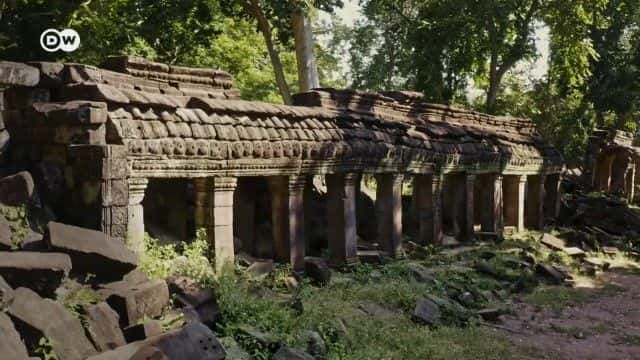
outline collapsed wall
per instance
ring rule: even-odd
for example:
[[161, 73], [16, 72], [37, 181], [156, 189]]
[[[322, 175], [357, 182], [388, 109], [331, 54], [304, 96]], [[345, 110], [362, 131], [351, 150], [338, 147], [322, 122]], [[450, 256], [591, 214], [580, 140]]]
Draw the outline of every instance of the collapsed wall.
[[[296, 107], [239, 100], [230, 75], [218, 70], [177, 67], [123, 56], [106, 59], [102, 68], [84, 65], [34, 62], [28, 64], [0, 63], [0, 83], [4, 86], [2, 117], [12, 144], [8, 160], [39, 175], [44, 199], [52, 204], [65, 222], [100, 230], [139, 249], [145, 231], [143, 203], [150, 179], [184, 179], [193, 184], [193, 227], [206, 228], [219, 264], [234, 258], [233, 212], [256, 210], [250, 196], [240, 197], [248, 203], [235, 204], [238, 179], [257, 177], [267, 180], [272, 197], [274, 257], [300, 267], [305, 254], [305, 213], [310, 176], [326, 176], [328, 191], [328, 245], [332, 262], [339, 264], [357, 261], [355, 198], [362, 173], [374, 174], [377, 180], [376, 215], [379, 219], [376, 232], [385, 251], [393, 255], [401, 252], [402, 224], [399, 216], [402, 184], [412, 177], [414, 186], [414, 204], [419, 224], [419, 243], [441, 243], [444, 231], [468, 240], [478, 231], [501, 234], [505, 226], [542, 228], [545, 219], [557, 215], [562, 158], [558, 151], [545, 142], [530, 120], [491, 116], [447, 106], [424, 103], [414, 92], [365, 93], [348, 90], [318, 89], [295, 96]], [[240, 239], [249, 244], [256, 238]]]

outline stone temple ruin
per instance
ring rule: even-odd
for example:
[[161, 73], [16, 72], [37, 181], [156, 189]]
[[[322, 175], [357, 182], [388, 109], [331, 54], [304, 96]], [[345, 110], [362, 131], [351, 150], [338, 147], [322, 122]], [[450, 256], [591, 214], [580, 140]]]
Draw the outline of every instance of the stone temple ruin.
[[634, 144], [633, 133], [619, 131], [595, 130], [589, 140], [585, 163], [584, 181], [588, 188], [598, 191], [612, 193], [624, 196], [630, 202], [639, 202], [637, 189], [640, 185], [640, 180], [636, 175], [640, 169], [640, 148]]
[[[100, 68], [85, 65], [35, 62], [26, 64], [0, 63], [0, 82], [3, 87], [2, 118], [4, 122], [3, 143], [12, 142], [9, 151], [3, 154], [11, 163], [34, 174], [43, 202], [51, 205], [62, 222], [97, 229], [140, 250], [146, 227], [157, 226], [185, 238], [197, 228], [206, 228], [218, 266], [234, 258], [234, 252], [243, 251], [289, 263], [297, 270], [302, 267], [310, 245], [306, 235], [318, 224], [311, 224], [314, 194], [311, 189], [314, 177], [326, 179], [326, 244], [332, 264], [340, 266], [358, 261], [357, 223], [371, 220], [357, 217], [357, 204], [362, 174], [373, 174], [376, 180], [375, 233], [380, 249], [391, 256], [401, 254], [403, 230], [402, 184], [413, 184], [411, 215], [416, 221], [415, 242], [440, 244], [445, 234], [464, 240], [480, 234], [501, 235], [505, 229], [542, 228], [546, 219], [556, 217], [559, 207], [559, 185], [564, 165], [560, 153], [544, 141], [529, 120], [485, 115], [448, 106], [423, 103], [417, 94], [406, 92], [365, 93], [348, 90], [318, 89], [295, 96], [295, 107], [240, 100], [230, 75], [218, 70], [171, 66], [133, 57], [109, 57]], [[270, 236], [260, 237], [259, 216], [268, 218]]]

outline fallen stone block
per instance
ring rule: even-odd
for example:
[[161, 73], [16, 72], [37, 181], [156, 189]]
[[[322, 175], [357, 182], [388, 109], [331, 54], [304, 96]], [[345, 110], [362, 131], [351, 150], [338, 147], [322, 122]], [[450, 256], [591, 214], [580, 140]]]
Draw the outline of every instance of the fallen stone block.
[[583, 257], [587, 254], [583, 251], [583, 250], [577, 247], [567, 247], [562, 250], [569, 256], [578, 258]]
[[34, 290], [44, 296], [51, 296], [59, 286], [62, 280], [71, 270], [71, 260], [68, 255], [57, 253], [21, 252], [0, 252], [0, 274], [13, 288], [23, 287], [27, 287]]
[[358, 259], [363, 263], [380, 265], [385, 263], [385, 257], [387, 254], [383, 252], [375, 250], [358, 250], [357, 253]]
[[7, 315], [0, 311], [0, 358], [14, 360], [24, 360], [28, 359], [27, 349], [21, 340], [20, 335], [16, 330], [13, 323], [8, 315]]
[[246, 270], [247, 273], [253, 277], [259, 278], [264, 277], [273, 271], [274, 265], [272, 259], [267, 261], [256, 261], [251, 264]]
[[436, 281], [429, 270], [422, 265], [415, 263], [409, 263], [407, 266], [412, 276], [417, 282], [426, 283], [433, 283]]
[[12, 231], [9, 223], [4, 216], [0, 215], [0, 250], [8, 250], [13, 248], [17, 245], [13, 243], [12, 236]]
[[107, 298], [107, 302], [120, 315], [120, 323], [122, 327], [128, 327], [136, 323], [145, 318], [154, 318], [160, 316], [169, 303], [169, 293], [167, 285], [164, 280], [155, 280], [140, 284], [130, 288], [120, 289]]
[[240, 325], [237, 329], [240, 336], [248, 338], [253, 342], [259, 345], [263, 349], [271, 351], [276, 351], [280, 347], [281, 343], [281, 339], [277, 335], [259, 330], [251, 326], [247, 325]]
[[311, 355], [301, 350], [296, 349], [284, 346], [283, 345], [273, 356], [272, 360], [314, 360], [315, 358]]
[[327, 347], [325, 342], [322, 337], [318, 332], [314, 331], [305, 331], [302, 335], [305, 340], [306, 338], [307, 348], [307, 352], [311, 355], [319, 359], [325, 359], [327, 355]]
[[221, 314], [215, 295], [212, 289], [202, 289], [194, 280], [184, 277], [179, 277], [168, 280], [169, 290], [177, 305], [183, 308], [190, 307], [184, 314], [190, 316], [189, 320], [193, 320], [192, 314], [197, 316], [194, 318], [208, 326], [213, 327], [220, 318]]
[[480, 316], [483, 320], [488, 321], [494, 322], [498, 320], [500, 315], [502, 314], [502, 310], [495, 308], [485, 308], [487, 309], [483, 309], [476, 311], [476, 315]]
[[124, 336], [127, 343], [144, 340], [148, 338], [151, 338], [162, 334], [162, 325], [159, 321], [155, 320], [149, 320], [139, 324], [133, 325], [124, 329]]
[[417, 299], [417, 302], [413, 314], [413, 320], [417, 322], [422, 323], [429, 325], [435, 325], [440, 322], [441, 314], [440, 310], [438, 305], [429, 299], [423, 298]]
[[14, 291], [12, 287], [6, 282], [2, 276], [0, 276], [0, 312], [2, 311], [10, 305], [13, 300], [14, 296]]
[[311, 278], [312, 282], [317, 285], [323, 286], [329, 284], [331, 277], [331, 271], [327, 263], [323, 258], [315, 257], [305, 257], [305, 275]]
[[126, 344], [125, 338], [119, 324], [119, 316], [105, 301], [97, 304], [84, 307], [85, 323], [86, 330], [98, 351], [102, 352], [112, 350]]
[[554, 250], [563, 250], [566, 246], [565, 241], [552, 235], [547, 233], [544, 233], [540, 241], [543, 244]]
[[7, 86], [33, 86], [37, 85], [40, 79], [40, 73], [37, 68], [21, 63], [4, 61], [0, 61], [0, 84]]
[[216, 300], [215, 295], [212, 289], [202, 289], [194, 280], [187, 277], [176, 277], [174, 278], [170, 278], [167, 282], [170, 293], [174, 296], [179, 297], [178, 300], [186, 302], [184, 305], [191, 305], [196, 307], [202, 304]]
[[17, 206], [29, 204], [36, 200], [33, 177], [27, 172], [21, 172], [16, 174], [0, 179], [0, 203], [11, 206]]
[[15, 297], [7, 313], [12, 319], [18, 331], [29, 349], [37, 348], [40, 338], [45, 337], [51, 340], [52, 348], [60, 359], [71, 360], [81, 360], [95, 354], [96, 350], [86, 336], [81, 322], [66, 310], [64, 306], [52, 300], [42, 298], [28, 288], [17, 288], [15, 292]]
[[219, 339], [225, 350], [227, 357], [225, 358], [232, 360], [250, 360], [251, 358], [250, 354], [243, 349], [232, 337], [225, 337]]
[[171, 332], [142, 341], [131, 343], [114, 350], [107, 352], [89, 358], [86, 360], [148, 360], [152, 359], [162, 360], [221, 360], [225, 359], [226, 353], [219, 341], [210, 329], [200, 323], [192, 323], [179, 330], [175, 330]]
[[72, 259], [74, 271], [80, 273], [88, 273], [95, 274], [100, 280], [113, 280], [120, 279], [125, 274], [137, 267], [137, 257], [121, 240], [113, 239], [101, 232], [54, 222], [50, 222], [45, 237], [46, 244], [55, 250], [68, 253]]
[[536, 272], [541, 275], [548, 279], [557, 284], [562, 284], [566, 278], [565, 274], [555, 268], [551, 265], [540, 263], [536, 265]]

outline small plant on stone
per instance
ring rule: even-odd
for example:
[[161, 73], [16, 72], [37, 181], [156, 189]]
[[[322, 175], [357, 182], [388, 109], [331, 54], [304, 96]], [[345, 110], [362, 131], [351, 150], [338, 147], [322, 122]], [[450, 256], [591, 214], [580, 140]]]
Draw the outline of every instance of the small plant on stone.
[[42, 360], [61, 360], [57, 355], [53, 349], [53, 343], [51, 339], [46, 337], [43, 337], [39, 340], [38, 345], [34, 350], [35, 353], [40, 356]]

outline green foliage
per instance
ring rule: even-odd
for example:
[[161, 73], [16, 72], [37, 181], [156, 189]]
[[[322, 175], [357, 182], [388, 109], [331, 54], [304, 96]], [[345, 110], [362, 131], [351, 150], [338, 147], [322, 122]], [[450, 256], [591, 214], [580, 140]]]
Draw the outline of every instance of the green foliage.
[[42, 360], [61, 360], [57, 355], [53, 349], [53, 341], [49, 338], [43, 337], [39, 340], [37, 348], [33, 351], [40, 356]]
[[191, 278], [204, 285], [212, 284], [215, 274], [213, 267], [209, 260], [211, 256], [205, 229], [198, 230], [196, 239], [189, 243], [171, 244], [160, 245], [158, 240], [151, 238], [147, 233], [145, 236], [145, 252], [140, 259], [140, 267], [147, 275], [153, 278], [167, 278], [171, 276], [186, 276]]
[[12, 243], [15, 248], [19, 247], [22, 242], [26, 239], [30, 232], [29, 209], [25, 206], [14, 206], [0, 205], [0, 215], [4, 217], [8, 222], [12, 232], [11, 239]]

